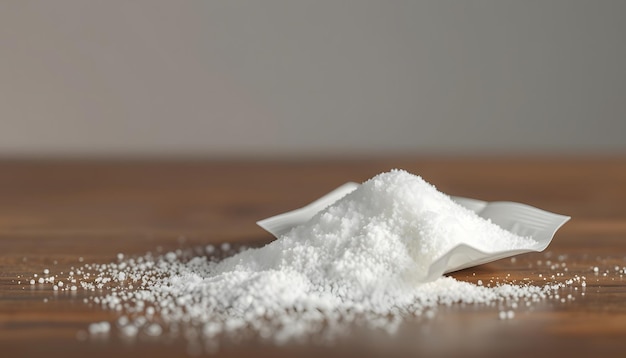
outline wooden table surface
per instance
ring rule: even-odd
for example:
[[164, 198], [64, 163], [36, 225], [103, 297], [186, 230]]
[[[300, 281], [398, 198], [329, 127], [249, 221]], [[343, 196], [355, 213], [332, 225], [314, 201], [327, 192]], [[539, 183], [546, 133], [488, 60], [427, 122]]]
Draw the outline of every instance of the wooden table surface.
[[[573, 217], [557, 234], [546, 252], [523, 255], [451, 274], [462, 281], [517, 280], [530, 277], [535, 284], [542, 284], [541, 278], [563, 273], [554, 279], [563, 281], [576, 275], [586, 277], [587, 286], [562, 289], [567, 302], [551, 299], [517, 310], [514, 320], [499, 320], [497, 307], [462, 305], [441, 308], [432, 320], [409, 318], [397, 333], [390, 335], [357, 327], [330, 345], [301, 342], [279, 347], [250, 340], [222, 345], [215, 356], [344, 356], [349, 355], [372, 356], [582, 356], [587, 355], [624, 356], [626, 352], [626, 194], [626, 157], [581, 157], [426, 158], [382, 158], [353, 160], [251, 161], [1, 161], [0, 169], [0, 357], [29, 356], [185, 356], [189, 348], [183, 338], [125, 341], [119, 338], [114, 327], [108, 337], [96, 339], [82, 335], [90, 323], [106, 320], [114, 322], [120, 314], [86, 304], [82, 300], [96, 294], [88, 291], [54, 292], [49, 285], [29, 285], [28, 280], [46, 268], [57, 273], [88, 262], [106, 263], [115, 261], [116, 254], [135, 255], [179, 248], [191, 248], [211, 243], [264, 244], [273, 238], [254, 224], [256, 220], [304, 205], [346, 181], [362, 181], [378, 173], [398, 167], [420, 175], [446, 193], [490, 201], [505, 200], [521, 202]], [[565, 263], [568, 271], [553, 267]]]

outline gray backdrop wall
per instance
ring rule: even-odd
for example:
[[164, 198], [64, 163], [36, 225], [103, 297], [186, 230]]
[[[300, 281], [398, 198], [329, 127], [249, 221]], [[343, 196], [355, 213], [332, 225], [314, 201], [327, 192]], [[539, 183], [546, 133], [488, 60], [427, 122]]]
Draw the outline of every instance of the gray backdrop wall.
[[569, 153], [626, 152], [626, 1], [369, 1], [365, 0], [313, 1], [59, 1], [0, 1], [0, 156], [59, 155], [189, 155], [212, 156], [377, 154], [392, 153]]

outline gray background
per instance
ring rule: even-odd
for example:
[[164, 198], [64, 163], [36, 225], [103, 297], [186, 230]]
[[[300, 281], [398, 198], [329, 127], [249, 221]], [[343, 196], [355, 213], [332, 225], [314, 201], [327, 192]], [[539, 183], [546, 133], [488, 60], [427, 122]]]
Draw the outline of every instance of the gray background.
[[35, 156], [296, 156], [408, 154], [626, 153], [626, 1], [274, 1], [63, 1], [0, 1], [0, 155], [6, 157]]

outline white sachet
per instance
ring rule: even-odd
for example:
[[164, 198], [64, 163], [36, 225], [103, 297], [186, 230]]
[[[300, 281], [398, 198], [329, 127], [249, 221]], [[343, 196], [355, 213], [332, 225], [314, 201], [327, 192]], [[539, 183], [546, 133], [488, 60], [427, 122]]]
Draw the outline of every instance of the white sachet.
[[[258, 221], [257, 224], [278, 238], [297, 228], [301, 231], [312, 230], [322, 236], [346, 235], [330, 232], [334, 229], [353, 232], [355, 236], [367, 236], [367, 240], [377, 239], [384, 240], [386, 236], [393, 236], [403, 242], [414, 260], [416, 269], [412, 273], [417, 281], [431, 281], [446, 273], [478, 265], [523, 253], [543, 251], [549, 244], [557, 231], [570, 217], [552, 213], [528, 205], [511, 202], [487, 202], [467, 198], [447, 196], [419, 177], [401, 170], [395, 170], [377, 176], [360, 185], [356, 183], [347, 183], [308, 205], [298, 209]], [[329, 220], [340, 221], [334, 224], [323, 224]]]

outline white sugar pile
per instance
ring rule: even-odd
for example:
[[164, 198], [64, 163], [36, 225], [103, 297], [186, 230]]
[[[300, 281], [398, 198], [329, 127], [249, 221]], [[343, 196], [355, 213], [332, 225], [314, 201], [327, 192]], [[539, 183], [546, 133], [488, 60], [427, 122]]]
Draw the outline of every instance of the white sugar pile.
[[374, 177], [302, 226], [296, 228], [277, 241], [258, 251], [253, 251], [225, 261], [221, 266], [226, 271], [240, 264], [253, 268], [268, 269], [294, 269], [304, 274], [312, 282], [322, 284], [326, 279], [345, 286], [356, 285], [371, 289], [386, 289], [382, 284], [391, 280], [393, 284], [414, 284], [425, 279], [431, 264], [459, 244], [466, 244], [486, 252], [493, 252], [527, 248], [538, 244], [534, 240], [513, 234], [486, 220], [458, 204], [421, 178], [405, 171], [396, 170]]
[[197, 336], [210, 340], [222, 334], [246, 331], [279, 343], [318, 332], [330, 334], [349, 324], [357, 323], [392, 331], [406, 318], [433, 311], [438, 305], [458, 303], [495, 304], [503, 301], [525, 299], [529, 302], [544, 298], [559, 287], [503, 284], [492, 287], [480, 286], [441, 276], [430, 282], [422, 282], [431, 263], [456, 245], [466, 243], [487, 252], [533, 246], [534, 240], [517, 236], [500, 228], [459, 205], [417, 176], [398, 170], [376, 176], [304, 224], [264, 247], [246, 250], [216, 263], [203, 255], [184, 260], [180, 254], [170, 253], [160, 257], [121, 258], [117, 263], [102, 265], [86, 265], [81, 272], [96, 271], [95, 277], [83, 274], [78, 283], [86, 290], [111, 289], [105, 296], [92, 299], [107, 308], [125, 312], [119, 322], [121, 333], [131, 337], [143, 331], [146, 335], [177, 330], [182, 323], [197, 330]]

